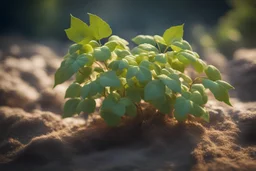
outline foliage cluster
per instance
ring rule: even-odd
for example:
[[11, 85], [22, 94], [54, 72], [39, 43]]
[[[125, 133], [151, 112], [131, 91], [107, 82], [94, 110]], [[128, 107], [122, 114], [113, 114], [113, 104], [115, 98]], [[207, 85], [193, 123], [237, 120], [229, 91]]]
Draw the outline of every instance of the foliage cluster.
[[[63, 117], [69, 117], [82, 112], [90, 114], [94, 112], [96, 107], [95, 99], [104, 97], [100, 110], [100, 115], [105, 121], [110, 126], [118, 125], [122, 117], [135, 117], [140, 107], [142, 101], [149, 103], [162, 113], [167, 114], [173, 113], [173, 116], [179, 121], [184, 121], [189, 114], [203, 119], [209, 122], [209, 115], [204, 106], [207, 102], [208, 98], [205, 90], [208, 89], [212, 92], [216, 99], [230, 105], [229, 99], [228, 90], [233, 88], [230, 84], [222, 80], [220, 72], [216, 67], [206, 64], [192, 48], [188, 42], [183, 39], [183, 25], [174, 26], [166, 30], [162, 36], [139, 35], [132, 39], [137, 46], [130, 50], [128, 46], [128, 42], [116, 35], [112, 35], [112, 31], [109, 25], [99, 17], [89, 13], [90, 25], [71, 15], [71, 24], [70, 28], [65, 30], [68, 38], [76, 44], [71, 45], [68, 52], [55, 75], [55, 86], [64, 82], [75, 75], [75, 81], [68, 88], [66, 92], [65, 98], [69, 98], [64, 105], [64, 112]], [[191, 65], [197, 73], [204, 75], [193, 79], [184, 73], [185, 69]], [[108, 38], [105, 44], [101, 44], [100, 39]]]

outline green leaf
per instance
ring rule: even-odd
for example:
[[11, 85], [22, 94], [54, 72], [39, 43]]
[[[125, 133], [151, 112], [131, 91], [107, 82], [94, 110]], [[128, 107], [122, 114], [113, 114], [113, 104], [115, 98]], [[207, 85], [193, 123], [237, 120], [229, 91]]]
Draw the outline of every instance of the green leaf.
[[136, 76], [136, 78], [140, 81], [138, 82], [145, 83], [152, 80], [152, 75], [150, 70], [142, 66], [139, 66], [139, 71]]
[[217, 80], [221, 80], [221, 76], [220, 72], [217, 68], [212, 65], [210, 65], [206, 68], [205, 72], [207, 76], [210, 80], [216, 81]]
[[197, 91], [200, 92], [203, 102], [203, 104], [207, 103], [208, 99], [208, 97], [205, 91], [205, 87], [201, 84], [193, 84], [191, 87], [191, 92]]
[[126, 107], [126, 113], [128, 116], [135, 117], [137, 113], [137, 108], [135, 104], [131, 104], [131, 105]]
[[210, 89], [210, 90], [213, 94], [216, 99], [225, 103], [231, 106], [232, 106], [229, 100], [229, 95], [227, 89], [226, 89], [222, 86], [218, 84], [218, 83], [208, 79], [203, 79], [202, 84], [203, 82], [204, 87]]
[[126, 81], [125, 77], [126, 77], [127, 70], [125, 69], [120, 70], [120, 69], [116, 71], [116, 74], [121, 81], [121, 79], [124, 80], [125, 79]]
[[65, 65], [66, 61], [63, 61], [61, 64], [60, 68], [58, 68], [55, 74], [55, 80], [54, 87], [58, 86], [57, 85], [62, 83], [69, 79], [74, 73], [75, 73], [70, 65], [66, 65], [66, 63]]
[[193, 83], [192, 82], [192, 80], [188, 75], [181, 73], [179, 74], [184, 81], [189, 84]]
[[185, 68], [184, 64], [179, 61], [180, 60], [175, 59], [174, 61], [173, 59], [171, 66], [172, 68], [181, 72], [184, 72]]
[[169, 114], [171, 110], [171, 100], [169, 96], [166, 96], [166, 97], [160, 100], [159, 98], [159, 100], [151, 101], [151, 102], [161, 113], [165, 114]]
[[81, 95], [84, 99], [87, 98], [94, 96], [98, 94], [102, 94], [104, 91], [104, 87], [101, 86], [98, 80], [97, 80], [90, 82], [90, 83], [83, 86], [81, 90]]
[[178, 58], [176, 58], [176, 53], [173, 51], [167, 51], [166, 54], [167, 60], [170, 65], [171, 65], [173, 60]]
[[134, 56], [130, 55], [126, 56], [125, 56], [124, 60], [125, 59], [128, 61], [129, 65], [134, 66], [138, 66], [138, 64], [134, 58]]
[[125, 113], [125, 105], [121, 103], [118, 101], [119, 102], [114, 101], [114, 99], [110, 97], [107, 97], [107, 99], [106, 97], [102, 103], [102, 105], [101, 110], [103, 111], [107, 111], [112, 113], [120, 117], [124, 115]]
[[87, 84], [83, 86], [81, 90], [81, 94], [82, 98], [85, 98], [83, 99], [90, 97], [90, 95], [91, 85], [89, 84]]
[[156, 43], [153, 36], [145, 35], [139, 35], [135, 37], [131, 40], [138, 45], [141, 44], [145, 43], [150, 44], [154, 46], [156, 45]]
[[197, 59], [196, 62], [193, 62], [192, 65], [198, 73], [202, 73], [205, 69], [207, 65], [206, 64], [205, 62], [200, 59]]
[[105, 61], [109, 59], [110, 59], [111, 55], [111, 52], [107, 46], [103, 46], [101, 47], [95, 48], [93, 54], [93, 55], [97, 61]]
[[125, 107], [126, 113], [128, 116], [135, 117], [137, 112], [137, 109], [135, 104], [128, 98], [121, 98], [120, 101], [120, 103], [124, 105]]
[[222, 80], [217, 80], [216, 82], [220, 85], [224, 87], [224, 88], [228, 90], [233, 89], [235, 89], [233, 86], [226, 82]]
[[96, 15], [88, 13], [90, 21], [90, 28], [92, 31], [92, 33], [95, 39], [98, 40], [108, 37], [112, 34], [112, 30], [108, 24], [106, 22]]
[[159, 36], [160, 35], [155, 35], [154, 38], [156, 42], [162, 44], [163, 45], [167, 45], [163, 37]]
[[97, 80], [93, 81], [90, 83], [90, 90], [89, 94], [90, 96], [94, 96], [98, 94], [98, 93], [101, 94], [104, 92], [104, 87], [100, 85], [99, 81]]
[[162, 74], [163, 75], [159, 75], [158, 77], [164, 84], [165, 85], [170, 89], [175, 92], [180, 92], [181, 94], [181, 85], [176, 80], [172, 79], [167, 76]]
[[90, 44], [92, 48], [96, 48], [101, 46], [100, 45], [96, 40], [92, 40], [88, 43]]
[[105, 43], [104, 46], [107, 46], [110, 50], [111, 52], [114, 51], [119, 44], [118, 42], [114, 41], [109, 41]]
[[127, 84], [129, 87], [134, 87], [132, 88], [137, 87], [141, 87], [142, 86], [139, 82], [136, 77], [131, 77], [133, 78], [127, 79], [126, 78]]
[[180, 51], [177, 56], [177, 60], [178, 59], [185, 64], [188, 64], [192, 63], [197, 62], [197, 59], [194, 54], [189, 53], [186, 51]]
[[126, 59], [122, 59], [121, 61], [120, 59], [118, 66], [119, 70], [121, 70], [125, 69], [129, 67], [129, 64], [127, 60]]
[[79, 52], [80, 54], [84, 53], [88, 54], [86, 53], [92, 53], [94, 51], [93, 47], [89, 44], [85, 44], [80, 48]]
[[76, 72], [82, 67], [87, 64], [90, 65], [91, 65], [91, 59], [89, 53], [88, 55], [86, 54], [82, 54], [80, 55], [76, 58], [71, 58], [67, 59], [66, 63], [67, 65], [71, 65], [74, 71]]
[[75, 83], [74, 83], [70, 85], [66, 91], [65, 98], [69, 98], [80, 97], [81, 87], [79, 84]]
[[118, 57], [119, 58], [123, 58], [128, 55], [132, 55], [131, 54], [128, 50], [123, 50], [117, 49], [114, 51]]
[[167, 75], [167, 76], [171, 74], [166, 68], [164, 68], [161, 70], [161, 74]]
[[137, 54], [134, 56], [137, 63], [140, 64], [142, 61], [143, 60], [146, 58], [148, 58], [142, 54], [145, 54], [147, 52], [143, 52], [139, 54]]
[[162, 54], [157, 54], [155, 57], [155, 61], [160, 63], [161, 64], [166, 64], [167, 62], [167, 60], [165, 54], [161, 53]]
[[195, 91], [199, 91], [201, 95], [205, 94], [205, 87], [201, 84], [194, 84], [191, 86], [191, 90], [192, 92]]
[[127, 106], [131, 106], [129, 105], [133, 104], [132, 100], [131, 100], [128, 98], [124, 97], [120, 99], [119, 103], [120, 103], [127, 107]]
[[183, 28], [184, 24], [180, 25], [171, 27], [165, 31], [163, 35], [163, 39], [164, 39], [167, 45], [171, 45], [174, 41], [181, 40], [183, 36]]
[[121, 121], [121, 117], [114, 114], [108, 111], [101, 111], [100, 114], [101, 116], [107, 124], [109, 126], [117, 126], [120, 122]]
[[174, 41], [171, 46], [171, 47], [174, 51], [178, 52], [182, 50], [192, 50], [192, 48], [190, 44], [186, 41], [184, 40], [180, 40], [182, 41]]
[[148, 61], [149, 60], [144, 60], [142, 61], [141, 61], [139, 65], [140, 67], [144, 67], [148, 69], [153, 70], [154, 68], [154, 64]]
[[164, 98], [165, 94], [165, 87], [163, 83], [159, 80], [153, 80], [147, 84], [144, 89], [144, 99], [147, 101], [153, 100], [157, 100], [163, 98]]
[[161, 68], [158, 64], [154, 63], [153, 62], [154, 68], [154, 70], [158, 76], [161, 72]]
[[82, 100], [78, 105], [76, 109], [76, 111], [79, 115], [81, 112], [84, 112], [88, 114], [92, 113], [94, 112], [96, 107], [96, 103], [94, 99], [84, 99], [86, 100]]
[[193, 103], [189, 103], [191, 104], [190, 108], [190, 112], [189, 113], [197, 117], [200, 117], [206, 115], [204, 114], [208, 112], [207, 111], [197, 104], [192, 102]]
[[126, 96], [132, 100], [133, 102], [138, 103], [141, 101], [141, 94], [143, 93], [143, 89], [135, 88], [128, 87], [126, 90]]
[[137, 47], [145, 51], [149, 51], [147, 52], [152, 51], [154, 52], [157, 53], [159, 52], [157, 48], [154, 46], [150, 44], [144, 43], [145, 44], [141, 44]]
[[174, 110], [175, 108], [174, 114], [175, 118], [179, 121], [184, 121], [186, 119], [191, 107], [191, 105], [190, 101], [181, 96], [179, 97], [177, 97], [177, 98], [174, 105]]
[[158, 53], [159, 52], [157, 48], [154, 46], [150, 44], [144, 43], [145, 44], [140, 44], [140, 45], [136, 47], [131, 50], [132, 54], [139, 54], [143, 52], [148, 52], [152, 51], [156, 53]]
[[87, 43], [91, 40], [93, 36], [90, 29], [88, 25], [79, 19], [70, 15], [71, 17], [71, 21], [70, 28], [65, 30], [67, 37], [72, 41], [78, 43]]
[[68, 58], [62, 62], [60, 68], [56, 71], [55, 76], [55, 81], [54, 88], [57, 85], [62, 83], [66, 81], [67, 80], [82, 67], [87, 64], [91, 65], [91, 60], [90, 55], [89, 55], [82, 54], [78, 56], [74, 55]]
[[129, 79], [135, 76], [136, 76], [140, 69], [138, 66], [129, 66], [129, 69], [128, 67], [126, 78]]
[[191, 95], [191, 93], [189, 92], [187, 92], [187, 90], [182, 89], [182, 93], [181, 93], [184, 98], [189, 99], [190, 99]]
[[116, 41], [117, 42], [125, 48], [125, 46], [129, 45], [129, 41], [128, 43], [125, 39], [118, 37], [120, 36], [115, 35], [111, 35], [113, 36], [109, 37], [109, 41]]
[[104, 89], [103, 85], [102, 87], [99, 81], [97, 80], [92, 82], [91, 83], [91, 88], [90, 95], [93, 96], [97, 94], [98, 92], [99, 94], [103, 93]]
[[106, 87], [119, 87], [121, 86], [121, 82], [114, 71], [107, 71], [109, 72], [102, 73], [100, 77], [99, 76], [99, 81], [101, 85], [101, 86]]
[[69, 49], [69, 54], [73, 54], [82, 48], [82, 45], [80, 44], [74, 44], [70, 46]]
[[139, 66], [130, 66], [128, 69], [126, 77], [128, 79], [132, 79], [130, 78], [135, 77], [137, 78], [139, 82], [144, 83], [148, 81], [152, 80], [152, 75], [150, 70], [145, 67], [141, 66], [137, 67]]
[[74, 116], [72, 115], [77, 114], [76, 109], [77, 106], [80, 101], [79, 99], [69, 99], [69, 100], [65, 102], [64, 107], [63, 117], [62, 115], [63, 118]]
[[92, 73], [92, 67], [82, 67], [84, 68], [80, 68], [76, 75], [76, 82], [81, 84], [82, 83], [88, 79]]
[[105, 71], [100, 67], [96, 67], [95, 66], [94, 71], [98, 73], [103, 73]]
[[190, 100], [199, 105], [205, 104], [204, 103], [201, 93], [198, 91], [194, 91], [191, 93]]
[[180, 77], [179, 77], [178, 73], [172, 73], [168, 75], [168, 77], [174, 80], [180, 85], [181, 85]]

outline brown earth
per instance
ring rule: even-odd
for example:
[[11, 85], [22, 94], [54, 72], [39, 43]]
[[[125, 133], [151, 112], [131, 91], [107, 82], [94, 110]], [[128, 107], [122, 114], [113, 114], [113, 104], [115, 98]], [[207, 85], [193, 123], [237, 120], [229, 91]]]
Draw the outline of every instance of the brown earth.
[[[44, 171], [48, 170], [77, 171], [83, 170], [96, 171], [131, 171], [200, 170], [226, 171], [233, 170], [256, 170], [256, 104], [253, 100], [254, 94], [242, 88], [237, 85], [234, 96], [231, 100], [233, 104], [232, 108], [211, 98], [207, 105], [210, 112], [210, 124], [192, 118], [186, 123], [180, 124], [155, 112], [151, 108], [146, 108], [144, 113], [150, 114], [136, 120], [126, 120], [119, 126], [115, 128], [109, 128], [100, 120], [94, 120], [90, 124], [80, 117], [61, 119], [62, 106], [64, 102], [64, 93], [68, 84], [64, 84], [53, 90], [53, 75], [56, 69], [60, 64], [61, 58], [49, 47], [20, 40], [15, 42], [16, 51], [11, 42], [0, 49], [0, 99], [0, 171], [25, 171], [29, 170]], [[239, 75], [256, 72], [241, 70], [241, 65], [235, 63], [240, 60], [249, 61], [251, 68], [255, 67], [250, 58], [240, 59], [235, 58], [233, 62], [220, 65], [228, 66]], [[236, 82], [228, 69], [226, 76], [232, 81]], [[247, 98], [253, 102], [241, 102]], [[4, 39], [0, 39], [0, 45], [4, 44]], [[245, 98], [239, 98], [243, 96], [241, 91], [245, 92]], [[241, 93], [238, 100], [235, 95]], [[246, 76], [242, 78], [246, 82]], [[251, 74], [250, 79], [255, 77]], [[253, 81], [249, 82], [254, 85]]]

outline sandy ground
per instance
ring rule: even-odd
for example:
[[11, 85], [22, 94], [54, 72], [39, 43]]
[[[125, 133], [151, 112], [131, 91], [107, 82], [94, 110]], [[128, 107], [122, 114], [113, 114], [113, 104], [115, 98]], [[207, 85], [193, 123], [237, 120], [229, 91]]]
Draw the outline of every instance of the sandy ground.
[[[126, 121], [116, 128], [109, 128], [100, 120], [96, 120], [90, 124], [80, 117], [61, 119], [62, 108], [64, 101], [64, 93], [68, 84], [61, 85], [53, 90], [53, 75], [56, 69], [60, 65], [61, 59], [55, 52], [61, 50], [57, 48], [52, 49], [47, 46], [36, 44], [19, 39], [6, 42], [6, 38], [0, 38], [0, 45], [0, 171], [28, 171], [54, 171], [58, 170], [67, 171], [135, 171], [202, 170], [224, 171], [235, 170], [256, 170], [256, 95], [255, 91], [256, 81], [256, 51], [243, 49], [236, 52], [234, 60], [228, 63], [221, 55], [210, 53], [206, 59], [209, 63], [217, 63], [212, 59], [213, 55], [222, 62], [217, 64], [225, 75], [225, 79], [229, 80], [236, 86], [236, 91], [231, 92], [233, 107], [228, 107], [224, 104], [217, 102], [211, 98], [207, 105], [210, 112], [211, 123], [205, 123], [192, 118], [184, 124], [178, 124], [174, 121], [156, 113], [152, 116], [146, 116], [142, 118], [143, 122]], [[153, 113], [151, 108], [146, 108], [146, 113]]]

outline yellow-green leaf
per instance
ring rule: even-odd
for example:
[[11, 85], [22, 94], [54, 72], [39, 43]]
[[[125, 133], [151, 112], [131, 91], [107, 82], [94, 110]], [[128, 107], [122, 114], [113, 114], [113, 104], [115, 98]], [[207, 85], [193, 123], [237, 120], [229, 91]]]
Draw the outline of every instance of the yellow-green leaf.
[[205, 72], [209, 79], [214, 81], [219, 80], [221, 80], [221, 76], [220, 72], [215, 66], [211, 65], [210, 65], [206, 68]]
[[178, 41], [182, 39], [183, 35], [183, 28], [184, 24], [180, 25], [171, 27], [165, 31], [163, 35], [163, 39], [164, 39], [167, 45], [171, 45], [173, 42], [178, 40]]
[[100, 39], [108, 37], [112, 34], [112, 30], [108, 24], [109, 23], [107, 23], [102, 19], [96, 15], [88, 13], [90, 21], [90, 28], [94, 37], [96, 40], [100, 40]]
[[91, 39], [92, 41], [92, 36], [93, 36], [90, 29], [88, 25], [79, 19], [71, 15], [71, 21], [70, 28], [66, 29], [65, 31], [68, 38], [72, 41], [78, 43], [88, 43]]

